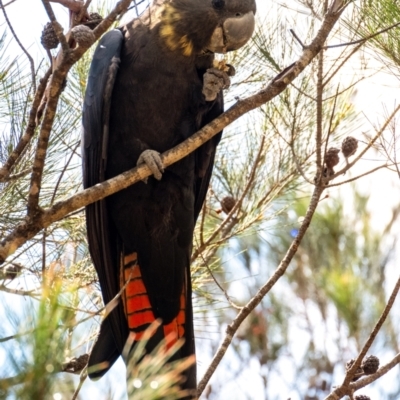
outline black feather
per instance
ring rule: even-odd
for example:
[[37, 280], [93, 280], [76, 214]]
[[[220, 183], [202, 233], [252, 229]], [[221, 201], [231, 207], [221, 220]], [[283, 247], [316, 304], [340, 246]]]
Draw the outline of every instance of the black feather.
[[[83, 169], [83, 184], [85, 188], [92, 186], [104, 180], [104, 174], [105, 160], [102, 156], [103, 152], [103, 131], [105, 121], [103, 117], [106, 112], [104, 108], [104, 93], [109, 75], [108, 74], [112, 58], [120, 56], [123, 39], [122, 31], [114, 30], [103, 36], [96, 49], [89, 73], [83, 109], [83, 130], [82, 147]], [[118, 251], [114, 240], [115, 230], [109, 220], [105, 200], [102, 200], [86, 207], [87, 230], [90, 253], [98, 275], [105, 305], [112, 300], [119, 290], [118, 261]], [[95, 344], [89, 362], [89, 367], [107, 361], [110, 367], [122, 351], [128, 335], [123, 308], [119, 305], [112, 311], [107, 320], [103, 324], [99, 338]], [[102, 376], [109, 368], [91, 373], [91, 377], [96, 378]]]

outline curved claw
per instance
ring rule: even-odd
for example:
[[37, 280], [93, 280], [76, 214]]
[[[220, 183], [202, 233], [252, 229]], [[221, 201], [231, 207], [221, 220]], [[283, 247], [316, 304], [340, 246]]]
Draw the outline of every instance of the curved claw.
[[218, 94], [221, 90], [230, 87], [230, 79], [227, 73], [216, 68], [210, 68], [205, 72], [203, 79], [203, 89], [202, 91], [207, 101], [211, 101], [215, 100]]
[[[157, 180], [161, 180], [164, 169], [163, 163], [159, 153], [157, 151], [153, 150], [146, 150], [141, 153], [137, 162], [137, 165], [144, 164], [146, 164], [150, 169], [154, 176]], [[145, 181], [147, 184], [147, 179]]]

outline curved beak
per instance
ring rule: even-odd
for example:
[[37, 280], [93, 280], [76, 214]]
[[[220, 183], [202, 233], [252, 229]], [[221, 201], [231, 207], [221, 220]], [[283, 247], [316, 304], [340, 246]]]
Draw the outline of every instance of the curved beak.
[[213, 33], [209, 44], [206, 49], [215, 53], [225, 53], [229, 51], [236, 50], [243, 46], [251, 37], [253, 33], [255, 25], [255, 18], [254, 13], [251, 11], [235, 18], [229, 18], [224, 21], [223, 25], [216, 28]]

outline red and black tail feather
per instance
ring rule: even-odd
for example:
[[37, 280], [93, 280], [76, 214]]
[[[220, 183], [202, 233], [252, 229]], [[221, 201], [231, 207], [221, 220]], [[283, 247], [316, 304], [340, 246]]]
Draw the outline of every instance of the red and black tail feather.
[[[128, 324], [129, 330], [135, 332], [135, 341], [142, 340], [144, 335], [144, 331], [156, 320], [148, 294], [142, 276], [140, 268], [137, 262], [137, 253], [132, 253], [124, 257], [121, 275], [121, 287], [126, 286], [122, 298], [126, 317]], [[174, 345], [179, 338], [185, 338], [187, 299], [185, 287], [183, 287], [180, 297], [180, 308], [177, 315], [172, 321], [167, 324], [162, 324], [160, 328], [166, 341], [166, 345], [168, 349]], [[150, 351], [153, 349], [146, 349]]]
[[186, 301], [184, 291], [183, 291], [180, 298], [180, 309], [178, 314], [173, 320], [173, 321], [166, 325], [163, 325], [163, 329], [165, 337], [169, 337], [170, 339], [167, 343], [167, 347], [170, 348], [174, 344], [175, 344], [178, 339], [182, 338], [185, 334], [186, 312]]

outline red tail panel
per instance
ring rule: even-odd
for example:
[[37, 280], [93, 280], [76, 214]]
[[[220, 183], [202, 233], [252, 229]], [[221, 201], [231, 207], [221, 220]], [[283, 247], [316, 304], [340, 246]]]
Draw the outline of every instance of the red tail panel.
[[164, 325], [163, 328], [165, 337], [169, 337], [167, 345], [168, 349], [169, 348], [176, 343], [179, 338], [183, 337], [185, 329], [184, 328], [186, 316], [185, 307], [185, 297], [183, 292], [181, 295], [181, 305], [180, 303], [181, 308], [176, 318], [172, 322], [167, 325]]
[[[146, 288], [142, 279], [140, 268], [137, 262], [137, 253], [132, 253], [124, 258], [123, 280], [120, 284], [124, 285], [128, 282], [123, 295], [125, 312], [130, 330], [136, 333], [135, 340], [141, 340], [145, 329], [155, 320]], [[185, 329], [186, 307], [184, 288], [180, 300], [180, 310], [176, 318], [168, 324], [163, 326], [164, 335], [167, 339], [167, 349], [176, 343], [178, 339], [184, 336]]]

